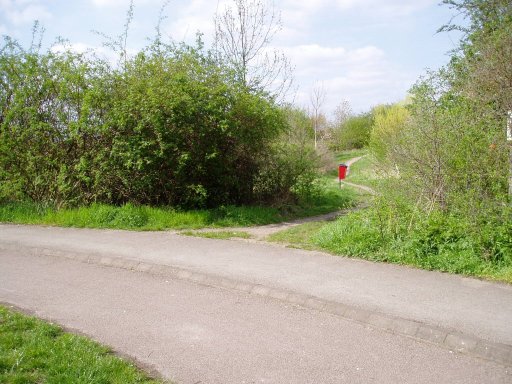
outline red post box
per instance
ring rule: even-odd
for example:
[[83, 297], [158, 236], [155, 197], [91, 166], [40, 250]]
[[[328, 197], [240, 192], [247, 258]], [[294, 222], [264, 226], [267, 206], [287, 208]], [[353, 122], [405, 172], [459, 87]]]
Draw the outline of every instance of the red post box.
[[341, 183], [341, 180], [345, 179], [347, 172], [348, 166], [346, 164], [340, 163], [339, 166], [339, 179]]

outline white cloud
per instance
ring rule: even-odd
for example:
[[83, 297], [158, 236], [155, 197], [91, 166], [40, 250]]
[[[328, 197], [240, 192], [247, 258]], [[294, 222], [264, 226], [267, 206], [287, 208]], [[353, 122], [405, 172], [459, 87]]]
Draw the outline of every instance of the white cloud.
[[[55, 53], [62, 53], [67, 51], [71, 51], [80, 54], [84, 54], [89, 57], [96, 57], [104, 60], [115, 66], [119, 63], [119, 55], [110, 49], [103, 46], [98, 46], [92, 45], [85, 43], [79, 42], [71, 43], [57, 44], [51, 47], [51, 51]], [[129, 57], [135, 56], [139, 51], [132, 49], [128, 49], [127, 52]]]
[[318, 81], [323, 83], [326, 93], [326, 99], [322, 110], [329, 115], [342, 100], [349, 100], [354, 110], [359, 111], [366, 109], [371, 105], [399, 100], [404, 97], [415, 75], [401, 71], [388, 62], [384, 51], [374, 46], [367, 46], [354, 49], [348, 49], [344, 47], [329, 47], [315, 44], [283, 48], [296, 68], [295, 74], [296, 82], [302, 86], [294, 100], [300, 105], [307, 107], [309, 103], [309, 94], [314, 83]]
[[173, 7], [171, 11], [173, 15], [173, 21], [167, 24], [165, 28], [166, 33], [176, 40], [185, 40], [189, 42], [195, 39], [196, 32], [198, 31], [204, 34], [204, 39], [207, 44], [212, 43], [214, 32], [214, 17], [217, 12], [221, 12], [232, 2], [228, 0], [221, 0], [217, 1], [207, 0], [192, 0], [187, 5], [179, 7]]
[[0, 0], [0, 13], [7, 23], [15, 26], [34, 22], [35, 20], [44, 21], [50, 19], [52, 16], [48, 10], [46, 5], [43, 5], [42, 1], [36, 0]]
[[102, 7], [114, 7], [122, 5], [127, 6], [130, 4], [130, 0], [92, 0], [92, 2], [95, 6]]
[[212, 15], [197, 14], [178, 19], [170, 24], [165, 28], [166, 33], [176, 40], [181, 41], [181, 40], [190, 41], [195, 39], [196, 32], [199, 31], [204, 34], [205, 38], [208, 39], [212, 37], [214, 32], [213, 17]]
[[283, 11], [283, 18], [290, 22], [307, 23], [316, 13], [324, 11], [332, 12], [354, 10], [373, 15], [379, 15], [386, 18], [397, 16], [401, 17], [406, 16], [430, 6], [438, 4], [439, 0], [389, 0], [385, 1], [379, 0], [311, 0], [305, 1], [287, 0], [283, 0], [278, 3]]
[[[130, 0], [91, 0], [92, 4], [97, 7], [106, 8], [108, 7], [113, 8], [115, 7], [120, 8], [128, 9], [130, 4]], [[135, 8], [152, 3], [159, 5], [163, 3], [163, 1], [157, 0], [137, 0], [133, 2]]]
[[384, 56], [384, 52], [378, 48], [373, 46], [368, 46], [350, 50], [343, 47], [328, 47], [315, 44], [309, 45], [301, 45], [283, 48], [284, 53], [290, 58], [292, 62], [296, 67], [297, 74], [311, 76], [319, 78], [323, 77], [322, 74], [332, 73], [334, 71], [341, 71], [348, 70], [353, 67], [362, 68], [376, 65], [382, 65], [385, 63]]
[[352, 3], [351, 8], [361, 8], [362, 10], [366, 9], [370, 13], [379, 15], [385, 18], [401, 17], [410, 15], [433, 5], [437, 5], [440, 1], [436, 0], [416, 0], [412, 1], [408, 0], [389, 0], [385, 1], [373, 0], [361, 0], [357, 1], [347, 0], [337, 0], [339, 6], [343, 7], [344, 3]]

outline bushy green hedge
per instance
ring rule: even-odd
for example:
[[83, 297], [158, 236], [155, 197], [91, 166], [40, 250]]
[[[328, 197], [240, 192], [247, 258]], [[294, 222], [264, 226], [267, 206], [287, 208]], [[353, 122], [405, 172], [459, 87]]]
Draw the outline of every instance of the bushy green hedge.
[[[283, 111], [264, 93], [249, 90], [237, 83], [229, 70], [201, 48], [178, 45], [152, 45], [116, 67], [89, 54], [79, 54], [70, 50], [40, 53], [24, 50], [7, 38], [0, 52], [0, 200], [26, 199], [56, 205], [81, 205], [96, 202], [115, 204], [127, 203], [195, 207], [210, 207], [225, 204], [244, 204], [272, 200], [272, 196], [295, 195], [294, 187], [311, 179], [315, 159], [306, 167], [297, 167], [292, 164], [298, 156], [288, 158], [281, 139], [289, 127]], [[276, 180], [269, 175], [295, 172], [293, 177]]]

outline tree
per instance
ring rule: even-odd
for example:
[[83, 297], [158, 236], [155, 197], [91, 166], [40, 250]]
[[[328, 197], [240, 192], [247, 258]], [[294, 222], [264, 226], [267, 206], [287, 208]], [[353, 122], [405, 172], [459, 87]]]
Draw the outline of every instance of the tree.
[[[478, 105], [488, 105], [488, 111], [493, 113], [497, 119], [503, 121], [502, 126], [505, 127], [508, 113], [512, 110], [512, 5], [509, 0], [444, 0], [443, 3], [455, 9], [469, 21], [468, 25], [464, 27], [451, 23], [442, 27], [440, 31], [456, 29], [461, 31], [465, 34], [460, 46], [458, 56], [454, 59], [456, 75], [455, 87]], [[509, 146], [509, 199], [512, 204], [512, 146]]]
[[276, 98], [281, 98], [285, 96], [291, 86], [292, 80], [291, 74], [292, 70], [288, 60], [283, 53], [275, 49], [270, 48], [270, 44], [275, 36], [281, 29], [280, 15], [273, 3], [269, 3], [265, 0], [233, 0], [233, 5], [226, 7], [223, 13], [215, 14], [215, 40], [214, 44], [217, 55], [233, 69], [240, 84], [247, 89], [253, 91], [266, 91]]
[[325, 100], [325, 90], [322, 83], [316, 82], [313, 87], [312, 91], [310, 95], [310, 101], [312, 109], [313, 116], [312, 117], [313, 122], [314, 138], [314, 146], [317, 150], [317, 141], [319, 125], [321, 117], [321, 109]]
[[330, 145], [332, 149], [339, 151], [340, 150], [359, 149], [367, 146], [369, 142], [374, 120], [373, 111], [364, 113], [354, 116], [350, 116], [343, 120], [342, 124], [334, 126], [331, 143]]
[[353, 114], [353, 112], [349, 102], [347, 100], [343, 100], [341, 103], [336, 106], [334, 113], [334, 123], [336, 127], [339, 127], [345, 123]]

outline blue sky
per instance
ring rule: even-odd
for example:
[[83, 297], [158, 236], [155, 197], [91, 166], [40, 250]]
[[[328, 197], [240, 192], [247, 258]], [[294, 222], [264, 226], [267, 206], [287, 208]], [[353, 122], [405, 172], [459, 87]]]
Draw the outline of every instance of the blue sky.
[[[272, 44], [288, 56], [295, 68], [294, 74], [296, 90], [291, 96], [296, 104], [308, 108], [313, 84], [321, 84], [327, 94], [322, 109], [328, 116], [341, 101], [347, 100], [355, 112], [365, 111], [377, 104], [395, 102], [405, 98], [408, 89], [428, 68], [437, 69], [448, 61], [447, 52], [455, 48], [459, 37], [456, 32], [436, 34], [436, 30], [451, 19], [454, 12], [445, 6], [439, 6], [439, 0], [276, 0], [275, 5], [280, 10], [283, 28]], [[119, 35], [123, 29], [129, 0], [0, 0], [0, 34], [12, 36], [27, 45], [30, 41], [33, 21], [38, 19], [46, 30], [43, 42], [49, 46], [58, 35], [67, 38], [77, 51], [90, 47], [101, 47], [102, 39], [91, 31], [96, 30], [111, 36]], [[216, 9], [221, 9], [231, 0], [171, 0], [165, 11], [166, 18], [162, 26], [165, 35], [177, 41], [193, 41], [197, 30], [204, 33], [206, 44], [210, 41], [213, 30], [213, 19]], [[135, 15], [129, 37], [128, 46], [134, 53], [144, 45], [147, 37], [152, 37], [163, 0], [135, 0]]]

